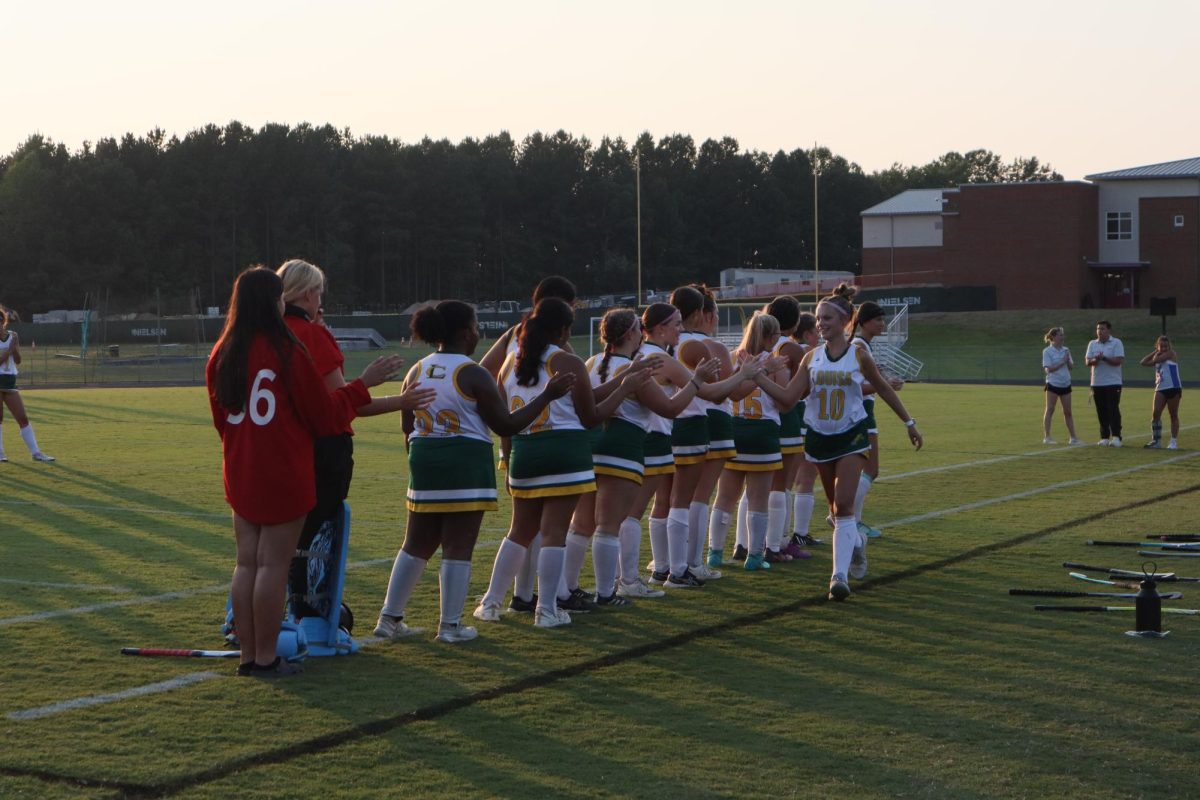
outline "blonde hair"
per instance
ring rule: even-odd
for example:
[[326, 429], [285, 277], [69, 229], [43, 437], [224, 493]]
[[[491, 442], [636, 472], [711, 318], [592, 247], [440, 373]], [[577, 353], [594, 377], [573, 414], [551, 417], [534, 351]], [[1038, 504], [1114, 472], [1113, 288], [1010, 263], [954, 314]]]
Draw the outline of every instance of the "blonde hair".
[[283, 283], [283, 298], [285, 303], [290, 302], [310, 291], [315, 289], [324, 290], [325, 282], [325, 275], [319, 267], [300, 259], [291, 259], [282, 264], [276, 271]]
[[744, 331], [743, 338], [736, 352], [753, 356], [763, 352], [765, 340], [780, 333], [780, 326], [778, 320], [774, 317], [761, 311], [755, 311]]
[[1058, 335], [1064, 333], [1064, 329], [1060, 326], [1056, 326], [1051, 328], [1050, 328], [1044, 336], [1044, 341], [1048, 344], [1052, 343], [1053, 338]]

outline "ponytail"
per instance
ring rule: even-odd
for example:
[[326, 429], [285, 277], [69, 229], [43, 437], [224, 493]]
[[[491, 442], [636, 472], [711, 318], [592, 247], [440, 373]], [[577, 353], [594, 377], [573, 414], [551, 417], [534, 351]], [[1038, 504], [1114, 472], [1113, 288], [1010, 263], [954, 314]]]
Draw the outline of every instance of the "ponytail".
[[755, 311], [745, 329], [742, 341], [736, 351], [749, 356], [754, 356], [764, 351], [764, 343], [767, 338], [778, 335], [780, 331], [779, 324], [775, 317], [760, 311]]
[[544, 299], [538, 303], [532, 314], [521, 326], [515, 373], [519, 386], [533, 386], [537, 384], [543, 354], [550, 343], [552, 337], [559, 335], [564, 328], [568, 328], [573, 324], [574, 314], [570, 306], [563, 300], [551, 297]]
[[826, 304], [833, 305], [846, 320], [850, 320], [854, 315], [854, 308], [852, 299], [857, 290], [853, 285], [842, 283], [837, 286], [830, 295], [822, 299], [818, 305]]
[[887, 316], [883, 308], [873, 301], [864, 301], [857, 309], [852, 320], [851, 328], [852, 332], [857, 330], [862, 325], [875, 319]]

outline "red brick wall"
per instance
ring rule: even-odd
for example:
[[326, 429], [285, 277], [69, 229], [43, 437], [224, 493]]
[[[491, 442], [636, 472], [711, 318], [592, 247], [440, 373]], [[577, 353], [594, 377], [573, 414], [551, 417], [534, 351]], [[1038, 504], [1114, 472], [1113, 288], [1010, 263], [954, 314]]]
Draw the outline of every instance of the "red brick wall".
[[[1200, 305], [1200, 197], [1178, 197], [1174, 198], [1141, 198], [1139, 205], [1139, 258], [1151, 264], [1141, 275], [1140, 290], [1140, 306], [1148, 307], [1150, 298], [1175, 296], [1180, 307]], [[1180, 228], [1173, 227], [1176, 214], [1184, 216], [1184, 226]]]
[[864, 286], [882, 286], [891, 285], [891, 278], [894, 273], [896, 285], [919, 283], [944, 283], [943, 266], [943, 248], [934, 246], [926, 247], [868, 248], [862, 250], [862, 273]]

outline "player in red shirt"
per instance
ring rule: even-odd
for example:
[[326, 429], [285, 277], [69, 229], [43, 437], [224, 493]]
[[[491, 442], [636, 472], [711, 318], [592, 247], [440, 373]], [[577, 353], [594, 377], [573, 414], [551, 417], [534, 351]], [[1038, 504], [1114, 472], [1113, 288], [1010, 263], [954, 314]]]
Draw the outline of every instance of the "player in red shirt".
[[[225, 496], [231, 507], [238, 556], [230, 592], [242, 650], [238, 675], [275, 676], [299, 670], [275, 657], [288, 564], [306, 515], [315, 503], [313, 468], [313, 439], [336, 432], [344, 422], [305, 349], [298, 343], [283, 321], [282, 282], [273, 271], [258, 266], [244, 271], [235, 282], [226, 323], [207, 365], [206, 377], [213, 420], [223, 443]], [[360, 407], [371, 400], [366, 388], [387, 380], [395, 370], [394, 357], [376, 359], [346, 391]]]

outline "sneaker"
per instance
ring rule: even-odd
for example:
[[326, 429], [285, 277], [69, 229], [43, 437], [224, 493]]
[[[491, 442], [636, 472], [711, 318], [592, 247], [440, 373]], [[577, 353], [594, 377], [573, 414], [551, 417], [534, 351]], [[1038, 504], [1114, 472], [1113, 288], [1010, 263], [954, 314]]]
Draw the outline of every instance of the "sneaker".
[[669, 577], [669, 573], [665, 571], [652, 571], [648, 580], [648, 584], [659, 585], [664, 585], [667, 581]]
[[747, 571], [760, 571], [769, 570], [771, 566], [763, 555], [757, 554], [750, 554], [747, 558], [744, 567]]
[[1110, 446], [1110, 439], [1105, 438], [1097, 442], [1097, 446]]
[[858, 532], [862, 535], [869, 538], [879, 538], [883, 535], [881, 531], [863, 523], [860, 520], [856, 525]]
[[738, 544], [735, 548], [733, 559], [735, 561], [745, 561], [747, 554], [747, 550], [744, 545]]
[[481, 600], [479, 604], [473, 612], [473, 617], [479, 620], [489, 622], [499, 622], [501, 614], [501, 606], [496, 603], [491, 603]]
[[1160, 441], [1156, 439], [1144, 445], [1144, 449], [1160, 449], [1162, 445]]
[[700, 579], [689, 570], [686, 570], [681, 576], [669, 575], [663, 585], [667, 588], [687, 589], [690, 588], [699, 588], [704, 586], [704, 581]]
[[3, 463], [8, 462], [8, 458], [2, 453], [0, 453], [0, 463]]
[[821, 546], [825, 544], [823, 540], [812, 536], [808, 534], [795, 534], [796, 538], [801, 545], [809, 547], [816, 546]]
[[792, 560], [791, 556], [787, 555], [780, 551], [776, 550], [772, 550], [768, 548], [764, 555], [764, 561], [770, 564], [790, 562]]
[[478, 633], [476, 628], [468, 626], [464, 626], [457, 622], [455, 623], [441, 623], [434, 641], [449, 643], [459, 643], [469, 641], [478, 637]]
[[711, 568], [716, 568], [721, 566], [724, 564], [722, 551], [710, 548], [707, 559], [707, 566]]
[[535, 610], [534, 623], [535, 627], [550, 628], [571, 624], [571, 618], [568, 612], [560, 608], [556, 608], [552, 610], [540, 606]]
[[789, 542], [781, 552], [792, 557], [792, 559], [807, 559], [812, 557], [811, 553], [803, 549], [799, 535], [794, 534]]
[[1082, 440], [1076, 437], [1070, 437], [1068, 444], [1073, 446], [1082, 445]]
[[1166, 449], [1171, 450], [1178, 450], [1177, 440], [1173, 438], [1170, 439]]
[[645, 598], [656, 598], [664, 596], [665, 592], [659, 589], [651, 589], [641, 578], [637, 578], [634, 582], [628, 584], [622, 581], [618, 581], [616, 593], [622, 597]]
[[397, 639], [406, 637], [418, 632], [420, 630], [411, 628], [404, 622], [403, 616], [392, 616], [381, 613], [373, 632], [375, 636], [385, 639]]
[[1110, 446], [1113, 447], [1118, 448], [1122, 447], [1122, 441], [1120, 437], [1113, 437], [1110, 442]]
[[697, 567], [689, 569], [696, 577], [703, 581], [716, 580], [722, 578], [722, 573], [720, 570], [710, 569], [708, 565], [703, 563]]
[[854, 548], [849, 568], [849, 576], [856, 580], [861, 580], [866, 577], [868, 564], [866, 551], [867, 549], [868, 538], [864, 536], [860, 536], [860, 542], [859, 546]]
[[531, 613], [536, 609], [538, 597], [537, 593], [533, 593], [530, 600], [525, 600], [516, 595], [513, 596], [508, 607], [508, 612], [521, 613]]
[[829, 600], [842, 601], [851, 596], [851, 591], [845, 577], [841, 573], [832, 575], [830, 582], [828, 596]]
[[615, 592], [607, 597], [597, 595], [595, 605], [598, 607], [612, 608], [626, 606], [632, 606], [634, 602]]
[[32, 460], [40, 462], [53, 462], [57, 459], [44, 453], [39, 451], [39, 452], [32, 454]]
[[580, 588], [572, 589], [568, 599], [558, 599], [557, 604], [560, 609], [585, 613], [596, 610], [597, 606], [592, 595]]
[[292, 676], [303, 672], [303, 668], [298, 664], [289, 662], [277, 656], [271, 664], [265, 666], [254, 664], [249, 673], [250, 677], [269, 679]]
[[1055, 440], [1049, 437], [1043, 439], [1043, 445], [1056, 445], [1057, 443]]

